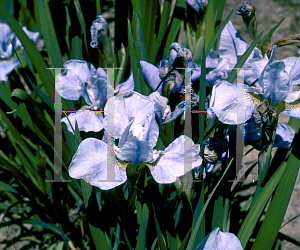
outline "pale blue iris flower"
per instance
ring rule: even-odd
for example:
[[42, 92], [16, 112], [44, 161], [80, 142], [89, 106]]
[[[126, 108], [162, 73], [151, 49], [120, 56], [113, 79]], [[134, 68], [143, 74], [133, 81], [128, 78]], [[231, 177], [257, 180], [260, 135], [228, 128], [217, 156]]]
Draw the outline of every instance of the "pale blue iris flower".
[[[240, 94], [238, 91], [237, 84], [232, 84], [225, 81], [221, 81], [214, 86], [212, 91], [212, 95], [210, 101], [209, 107], [207, 111], [207, 116], [210, 120], [216, 115], [220, 121], [225, 124], [231, 125], [244, 123], [250, 119], [253, 112], [260, 103], [260, 101], [247, 92], [248, 85], [242, 84], [242, 89], [244, 88]], [[244, 110], [244, 118], [242, 115], [238, 115], [238, 110]]]
[[268, 64], [264, 69], [258, 81], [254, 87], [249, 88], [249, 90], [257, 94], [262, 95], [263, 100], [266, 100], [270, 102], [274, 109], [280, 102], [284, 101], [286, 105], [284, 113], [287, 115], [300, 119], [300, 106], [299, 102], [300, 96], [300, 90], [296, 88], [300, 85], [300, 59], [296, 57], [290, 57], [283, 60], [273, 62]]
[[[175, 181], [177, 177], [185, 174], [184, 162], [189, 161], [193, 169], [201, 165], [202, 160], [199, 154], [199, 147], [193, 144], [190, 138], [182, 136], [173, 141], [164, 151], [158, 151], [153, 149], [157, 142], [159, 130], [155, 118], [155, 109], [154, 105], [149, 98], [135, 92], [133, 92], [128, 95], [112, 97], [109, 99], [105, 108], [105, 119], [107, 120], [106, 135], [107, 143], [93, 138], [88, 138], [81, 142], [76, 153], [73, 158], [69, 170], [70, 176], [77, 179], [81, 178], [93, 185], [105, 190], [111, 189], [127, 181], [126, 168], [130, 162], [135, 169], [140, 163], [144, 163], [150, 168], [153, 178], [159, 183], [171, 183]], [[115, 181], [107, 180], [107, 168], [113, 168]], [[110, 144], [113, 138], [119, 139], [118, 145], [114, 144]], [[192, 147], [185, 151], [185, 142], [189, 142]], [[184, 161], [185, 153], [190, 156]]]
[[[218, 52], [212, 50], [208, 56], [210, 57], [210, 65], [214, 65], [205, 78], [211, 87], [222, 80], [226, 80], [232, 69], [233, 68], [250, 45], [245, 42], [233, 25], [230, 21], [229, 21], [223, 30], [220, 36], [220, 40], [219, 45]], [[244, 80], [249, 84], [253, 83], [260, 75], [263, 69], [269, 61], [268, 57], [265, 55], [264, 57], [259, 49], [255, 47], [247, 59], [243, 67], [245, 70]]]
[[196, 250], [243, 250], [242, 246], [239, 240], [233, 233], [223, 232], [220, 231], [220, 228], [215, 228], [214, 230], [205, 237], [197, 247]]
[[[16, 50], [22, 46], [21, 42], [20, 41], [16, 35], [12, 31], [10, 27], [5, 23], [0, 23], [0, 76], [0, 80], [3, 81], [7, 81], [8, 79], [8, 74], [20, 63], [18, 59], [13, 59], [12, 57], [14, 53], [14, 49]], [[36, 42], [39, 35], [39, 32], [32, 32], [27, 29], [28, 28], [24, 26], [22, 29], [26, 34], [34, 43]]]
[[[96, 69], [92, 64], [81, 60], [68, 60], [63, 65], [66, 70], [62, 73], [60, 85], [56, 84], [55, 87], [56, 91], [64, 98], [68, 100], [77, 100], [82, 96], [88, 105], [87, 109], [96, 110], [104, 108], [107, 98], [107, 90], [110, 86], [107, 85], [107, 76], [104, 70], [100, 68]], [[75, 127], [75, 120], [77, 120], [79, 130], [87, 132], [90, 131], [98, 132], [104, 128], [103, 121], [103, 117], [101, 113], [82, 109], [77, 112], [71, 113], [68, 117], [74, 129]], [[73, 131], [66, 117], [61, 120], [67, 125], [68, 130], [71, 132]]]
[[[254, 124], [251, 117], [253, 112], [261, 103], [261, 101], [257, 99], [247, 92], [250, 87], [243, 85], [244, 89], [244, 93], [238, 93], [237, 84], [231, 84], [225, 81], [221, 81], [220, 83], [216, 84], [213, 88], [209, 109], [207, 111], [207, 116], [209, 120], [215, 116], [217, 116], [220, 121], [225, 124], [232, 125], [241, 124], [245, 124], [245, 142], [246, 144], [260, 139], [262, 136], [262, 131], [258, 125]], [[278, 124], [276, 131], [276, 136], [274, 144], [274, 147], [282, 147], [286, 148], [290, 146], [296, 131], [286, 125]], [[244, 120], [242, 115], [238, 115], [238, 109], [242, 109], [244, 113]], [[244, 125], [242, 125], [241, 129], [244, 130]]]

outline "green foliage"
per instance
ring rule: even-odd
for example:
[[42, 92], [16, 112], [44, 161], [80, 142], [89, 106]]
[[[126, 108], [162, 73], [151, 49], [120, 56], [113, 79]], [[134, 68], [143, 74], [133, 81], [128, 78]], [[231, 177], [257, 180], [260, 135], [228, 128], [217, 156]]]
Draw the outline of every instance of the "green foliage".
[[[64, 62], [71, 59], [86, 60], [96, 66], [117, 67], [116, 85], [125, 81], [132, 71], [136, 91], [147, 96], [152, 92], [144, 80], [140, 61], [146, 61], [156, 65], [169, 54], [169, 46], [176, 41], [181, 42], [192, 51], [193, 61], [201, 66], [201, 75], [199, 85], [195, 87], [199, 96], [199, 110], [204, 110], [211, 89], [206, 82], [206, 59], [211, 49], [216, 49], [220, 34], [232, 16], [233, 11], [222, 20], [225, 0], [211, 0], [201, 16], [193, 12], [194, 19], [189, 16], [188, 7], [184, 0], [171, 1], [141, 0], [89, 1], [85, 4], [78, 0], [57, 2], [57, 7], [50, 1], [43, 0], [27, 1], [4, 1], [0, 2], [1, 23], [4, 18], [20, 40], [24, 48], [16, 51], [14, 58], [18, 57], [22, 63], [9, 76], [7, 81], [0, 82], [0, 168], [1, 176], [0, 185], [1, 195], [0, 200], [1, 226], [16, 224], [21, 225], [22, 233], [15, 241], [28, 240], [33, 248], [37, 243], [41, 249], [72, 249], [73, 243], [77, 249], [172, 249], [195, 249], [205, 236], [217, 225], [224, 232], [236, 233], [244, 249], [250, 246], [250, 238], [256, 238], [252, 249], [271, 249], [276, 239], [287, 240], [297, 245], [297, 241], [278, 232], [289, 203], [299, 169], [299, 120], [290, 118], [289, 125], [297, 132], [293, 144], [286, 152], [278, 149], [275, 157], [271, 156], [275, 133], [272, 142], [263, 149], [258, 158], [260, 173], [258, 182], [247, 184], [240, 182], [233, 186], [225, 179], [232, 175], [237, 156], [230, 151], [229, 164], [223, 163], [223, 169], [219, 169], [202, 180], [203, 166], [196, 172], [189, 173], [174, 184], [156, 184], [146, 166], [141, 165], [139, 174], [121, 186], [109, 191], [103, 191], [82, 180], [71, 179], [68, 173], [68, 167], [80, 143], [88, 137], [103, 138], [103, 131], [90, 134], [80, 131], [76, 122], [71, 132], [67, 130], [66, 124], [62, 123], [62, 153], [61, 158], [54, 147], [55, 117], [54, 102], [54, 76], [48, 68], [61, 68]], [[116, 17], [106, 19], [111, 27], [113, 19], [116, 34], [112, 34], [112, 41], [104, 40], [104, 53], [111, 56], [103, 57], [100, 50], [90, 48], [90, 26], [97, 12], [107, 13], [115, 9]], [[193, 116], [193, 135], [200, 147], [200, 156], [204, 158], [204, 147], [208, 137], [222, 135], [226, 129], [222, 123], [215, 118], [208, 121], [204, 112]], [[177, 137], [186, 131], [179, 120], [159, 127], [159, 142], [155, 149], [163, 150]], [[236, 69], [242, 66], [256, 46], [263, 51], [274, 32], [283, 21], [283, 19], [264, 36], [262, 31], [235, 65]], [[25, 25], [30, 29], [41, 33], [40, 37], [46, 46], [38, 50], [21, 28]], [[77, 101], [62, 100], [63, 115], [78, 110], [86, 104], [82, 97]], [[247, 190], [256, 184], [257, 192], [244, 196], [237, 193]], [[233, 83], [236, 78], [236, 70], [232, 70], [226, 81]], [[284, 157], [279, 165], [272, 160], [282, 153]], [[58, 158], [61, 166], [54, 165], [54, 157]], [[256, 164], [247, 170], [244, 177], [248, 176]], [[13, 3], [20, 4], [14, 11]], [[24, 225], [29, 225], [33, 228], [29, 230]], [[113, 46], [115, 55], [111, 55]], [[264, 211], [270, 200], [270, 206]], [[270, 170], [275, 165], [277, 170]], [[200, 179], [194, 178], [197, 173]]]

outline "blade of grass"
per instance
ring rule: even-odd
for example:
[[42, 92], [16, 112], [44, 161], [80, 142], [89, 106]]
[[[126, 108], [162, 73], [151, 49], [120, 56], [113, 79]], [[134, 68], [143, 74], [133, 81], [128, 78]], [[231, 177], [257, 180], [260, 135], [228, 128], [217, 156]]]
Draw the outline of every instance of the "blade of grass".
[[[266, 216], [260, 229], [255, 242], [252, 249], [254, 250], [259, 249], [271, 249], [275, 241], [288, 206], [295, 184], [299, 170], [300, 162], [300, 140], [299, 125], [290, 150], [291, 153], [286, 164], [286, 167], [274, 196], [266, 213]], [[276, 220], [273, 219], [276, 218]]]
[[130, 55], [131, 66], [134, 80], [134, 86], [135, 84], [134, 90], [142, 94], [147, 95], [147, 94], [149, 91], [149, 89], [144, 80], [141, 68], [140, 63], [138, 59], [138, 56], [134, 47], [134, 43], [132, 35], [131, 25], [129, 20], [127, 20], [128, 22], [128, 39]]
[[61, 68], [62, 66], [62, 57], [56, 34], [51, 15], [50, 10], [48, 5], [48, 1], [44, 0], [35, 0], [34, 2], [36, 6], [37, 14], [39, 24], [41, 27], [46, 46], [48, 54], [52, 63], [51, 67], [57, 68]]
[[143, 205], [141, 220], [140, 223], [139, 233], [138, 235], [136, 248], [139, 249], [146, 249], [145, 245], [146, 239], [146, 232], [149, 215], [149, 210], [146, 204]]
[[0, 11], [2, 14], [6, 19], [9, 25], [13, 30], [21, 42], [23, 46], [30, 58], [40, 77], [42, 81], [44, 80], [46, 81], [45, 86], [46, 89], [50, 99], [53, 100], [54, 96], [54, 79], [52, 75], [49, 70], [46, 69], [47, 67], [41, 55], [31, 41], [24, 32], [16, 19], [15, 19], [10, 15], [7, 12], [2, 4], [0, 2]]
[[269, 39], [270, 39], [275, 31], [285, 19], [287, 17], [284, 17], [281, 21], [268, 32], [261, 40], [259, 45], [260, 49], [262, 49], [267, 41]]
[[186, 249], [189, 250], [193, 250], [193, 248], [196, 238], [197, 232], [200, 228], [200, 225], [204, 215], [206, 209], [212, 197], [219, 185], [223, 179], [229, 168], [230, 167], [233, 160], [233, 157], [232, 159], [223, 173], [222, 177], [221, 178], [209, 196], [209, 197], [206, 202], [202, 210], [200, 215], [199, 216], [195, 225], [195, 227], [193, 231], [192, 232], [191, 237], [189, 241], [188, 245]]
[[171, 22], [169, 25], [169, 33], [165, 33], [168, 35], [166, 43], [161, 45], [164, 47], [163, 58], [169, 55], [169, 46], [174, 42], [175, 42], [177, 36], [180, 29], [181, 23], [184, 18], [184, 14], [186, 7], [185, 1], [183, 0], [179, 0], [175, 2], [177, 3], [176, 4], [173, 15], [172, 14]]
[[208, 1], [208, 4], [206, 12], [205, 29], [205, 42], [207, 48], [209, 44], [214, 36], [215, 30], [215, 10], [214, 1], [212, 0], [213, 1]]
[[158, 243], [161, 250], [167, 250], [166, 242], [164, 237], [159, 226], [155, 212], [154, 204], [153, 206], [152, 204], [153, 208], [153, 212], [155, 220], [155, 225], [158, 238]]

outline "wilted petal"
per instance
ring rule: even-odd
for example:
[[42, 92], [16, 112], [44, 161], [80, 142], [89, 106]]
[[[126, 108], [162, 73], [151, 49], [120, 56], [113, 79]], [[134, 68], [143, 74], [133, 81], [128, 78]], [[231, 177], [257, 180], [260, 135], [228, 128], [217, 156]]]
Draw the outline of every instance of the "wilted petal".
[[225, 233], [221, 232], [219, 228], [215, 228], [212, 232], [207, 235], [198, 246], [196, 250], [243, 250], [242, 246], [238, 238], [232, 233], [225, 232]]
[[99, 40], [101, 40], [101, 35], [105, 35], [109, 36], [109, 27], [107, 22], [100, 13], [96, 15], [96, 20], [93, 21], [90, 31], [91, 31], [91, 40], [90, 46], [93, 48], [97, 48], [99, 44]]
[[204, 9], [207, 5], [208, 4], [208, 0], [185, 0], [188, 5], [189, 5], [198, 13], [201, 11], [199, 10], [204, 11]]
[[18, 59], [14, 59], [16, 60], [6, 61], [1, 61], [0, 64], [0, 80], [3, 81], [8, 81], [8, 77], [7, 76], [15, 67], [19, 65], [19, 63], [20, 63]]
[[245, 144], [252, 143], [250, 142], [256, 141], [260, 139], [261, 139], [262, 135], [262, 130], [258, 125], [254, 124], [253, 119], [250, 119], [245, 125], [241, 125], [240, 127], [242, 132], [244, 135], [244, 140]]
[[280, 147], [288, 149], [290, 148], [292, 142], [295, 135], [295, 131], [289, 126], [284, 124], [278, 123], [277, 126], [276, 131], [276, 135], [274, 143], [274, 147]]
[[75, 128], [75, 121], [77, 120], [78, 127], [79, 131], [83, 131], [87, 132], [91, 131], [96, 132], [101, 131], [104, 127], [102, 114], [96, 111], [88, 111], [86, 110], [84, 111], [81, 110], [75, 113], [71, 113], [68, 117], [71, 123], [71, 126], [70, 124], [67, 118], [67, 117], [62, 118], [62, 123], [63, 121], [66, 125], [69, 132], [73, 133], [72, 126], [74, 130]]
[[[258, 100], [248, 93], [247, 93], [245, 89], [247, 86], [243, 84], [244, 90], [242, 93], [238, 93], [237, 84], [231, 84], [225, 81], [222, 81], [214, 86], [213, 89], [209, 107], [207, 111], [207, 115], [209, 119], [213, 118], [216, 115], [221, 122], [225, 124], [229, 124], [231, 125], [236, 124], [240, 124], [245, 122], [251, 118], [253, 112], [257, 106], [259, 102]], [[240, 110], [244, 110], [244, 120], [238, 112]]]
[[[69, 168], [69, 175], [73, 178], [78, 179], [82, 179], [94, 186], [98, 187], [103, 190], [108, 190], [120, 185], [127, 180], [126, 171], [126, 165], [118, 164], [115, 159], [114, 152], [107, 154], [107, 145], [103, 142], [97, 139], [91, 138], [87, 138], [81, 142], [78, 148], [76, 153], [73, 158]], [[107, 175], [107, 168], [114, 168], [114, 177], [111, 176], [110, 179]]]
[[[189, 166], [185, 166], [185, 164], [190, 165], [195, 168], [201, 165], [202, 159], [199, 155], [199, 146], [195, 145], [193, 141], [188, 137], [182, 135], [171, 143], [164, 151], [154, 151], [154, 159], [149, 165], [154, 168], [151, 171], [153, 177], [156, 182], [161, 183], [171, 183], [175, 182], [176, 178], [183, 175], [190, 170]], [[191, 147], [188, 147], [185, 152], [185, 145], [191, 145]]]
[[176, 106], [174, 111], [167, 115], [167, 116], [164, 122], [162, 123], [165, 124], [166, 124], [171, 122], [175, 120], [181, 115], [184, 113], [185, 109], [185, 101], [180, 102], [177, 106]]
[[152, 93], [148, 96], [154, 105], [154, 110], [156, 118], [157, 119], [159, 124], [161, 125], [163, 122], [165, 112], [166, 112], [168, 100], [166, 97], [160, 95], [158, 91], [156, 91]]
[[243, 55], [247, 48], [247, 44], [241, 37], [230, 21], [229, 21], [223, 30], [220, 37], [219, 50], [219, 54], [221, 58], [225, 58], [229, 59], [230, 63], [235, 65], [241, 56]]

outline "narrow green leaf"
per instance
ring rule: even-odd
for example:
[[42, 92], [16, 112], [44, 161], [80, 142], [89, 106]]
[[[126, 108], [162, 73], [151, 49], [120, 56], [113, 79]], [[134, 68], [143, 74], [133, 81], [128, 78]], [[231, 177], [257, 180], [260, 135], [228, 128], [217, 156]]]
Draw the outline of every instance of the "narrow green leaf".
[[214, 1], [208, 1], [208, 5], [206, 10], [205, 31], [205, 43], [208, 48], [208, 46], [214, 36], [215, 30], [215, 10]]
[[63, 242], [60, 243], [62, 243], [61, 248], [62, 249], [63, 249], [63, 245], [65, 245], [67, 249], [68, 250], [69, 250], [69, 247], [67, 242], [68, 242], [62, 229], [61, 224], [60, 226], [60, 230], [62, 234]]
[[[291, 153], [286, 164], [286, 167], [277, 189], [266, 213], [266, 216], [260, 229], [255, 242], [252, 249], [254, 250], [259, 249], [263, 249], [267, 250], [271, 249], [275, 241], [288, 206], [295, 184], [299, 170], [300, 162], [300, 140], [299, 125], [290, 150]], [[276, 220], [273, 219], [276, 218]]]
[[139, 233], [138, 235], [136, 248], [139, 249], [146, 249], [145, 245], [146, 239], [146, 231], [148, 222], [149, 214], [149, 210], [146, 204], [143, 205], [141, 220], [140, 224]]
[[138, 59], [138, 56], [134, 47], [134, 43], [132, 35], [131, 26], [129, 19], [128, 22], [128, 38], [130, 57], [131, 65], [134, 81], [134, 86], [135, 84], [134, 90], [142, 94], [147, 95], [148, 92], [149, 94], [149, 88], [144, 81], [144, 80], [141, 68], [140, 63]]
[[3, 191], [18, 193], [12, 186], [1, 181], [0, 182], [0, 190]]
[[29, 113], [29, 114], [33, 121], [42, 132], [42, 134], [46, 136], [47, 141], [46, 141], [52, 148], [53, 146], [53, 140], [54, 130], [52, 126], [46, 121], [45, 117], [41, 111], [37, 104], [24, 90], [18, 89], [14, 89], [11, 95], [12, 100], [18, 104], [22, 102], [25, 103], [27, 109]]
[[230, 83], [233, 83], [236, 78], [237, 74], [237, 68], [242, 68], [242, 67], [249, 56], [254, 48], [257, 44], [264, 32], [263, 30], [257, 38], [255, 38], [255, 39], [252, 43], [248, 48], [244, 54], [242, 55], [240, 59], [234, 67], [234, 68], [229, 75], [226, 80], [227, 81]]
[[[37, 225], [45, 228], [46, 228], [59, 235], [62, 236], [63, 234], [58, 228], [42, 221], [38, 220], [34, 220], [28, 219], [30, 220], [26, 220], [22, 222], [25, 224]], [[70, 241], [70, 238], [66, 235], [64, 235], [65, 238], [69, 241]]]
[[253, 205], [247, 215], [237, 235], [243, 247], [244, 248], [245, 248], [256, 224], [261, 215], [262, 212], [265, 206], [273, 192], [277, 186], [281, 178], [286, 166], [286, 163], [283, 163], [263, 188], [255, 203]]
[[155, 209], [153, 204], [153, 210], [155, 221], [156, 230], [158, 238], [158, 243], [161, 250], [167, 250], [166, 242], [164, 237], [160, 229], [157, 219], [155, 212]]
[[285, 19], [287, 17], [284, 17], [281, 21], [270, 30], [261, 40], [259, 45], [260, 49], [262, 49], [267, 41], [269, 39], [270, 39], [275, 31]]
[[138, 53], [139, 57], [139, 60], [145, 61], [149, 61], [147, 59], [147, 51], [144, 39], [143, 29], [141, 21], [137, 13], [134, 13], [134, 15], [136, 19], [135, 38], [136, 36], [136, 49]]
[[219, 185], [223, 179], [232, 163], [233, 159], [232, 159], [225, 170], [221, 178], [211, 193], [204, 206], [198, 218], [193, 231], [192, 232], [191, 237], [189, 241], [188, 245], [186, 249], [189, 250], [193, 250], [193, 247], [196, 239], [197, 233], [200, 228], [200, 225], [206, 209], [212, 197]]
[[41, 55], [31, 41], [24, 32], [16, 19], [15, 19], [10, 15], [7, 12], [2, 4], [0, 2], [0, 11], [2, 14], [6, 19], [9, 25], [13, 30], [16, 34], [17, 36], [20, 40], [23, 46], [31, 60], [40, 77], [42, 81], [45, 80], [46, 82], [45, 86], [48, 94], [51, 100], [52, 98], [53, 101], [54, 95], [54, 79], [52, 75], [49, 70], [46, 69], [47, 67]]
[[[193, 214], [193, 218], [192, 231], [194, 230], [197, 220], [199, 217], [204, 206], [204, 181], [202, 181], [202, 185], [200, 197], [196, 208]], [[197, 233], [194, 245], [194, 249], [195, 249], [205, 236], [205, 217], [204, 215], [200, 225], [200, 228]]]
[[205, 57], [207, 57], [207, 56], [212, 48], [213, 48], [214, 45], [217, 41], [220, 36], [221, 33], [224, 28], [230, 19], [232, 15], [233, 11], [233, 9], [223, 22], [218, 28], [214, 34], [214, 35], [210, 41], [207, 47], [206, 46]]
[[101, 250], [105, 249], [110, 250], [112, 249], [111, 244], [109, 238], [106, 233], [107, 232], [103, 232], [101, 229], [93, 227], [90, 223], [89, 226], [92, 236], [94, 244], [95, 244], [96, 250]]
[[33, 2], [35, 2], [39, 24], [41, 27], [46, 46], [48, 54], [51, 60], [52, 64], [51, 66], [55, 68], [61, 68], [62, 66], [62, 58], [57, 38], [55, 30], [52, 19], [47, 0], [36, 0]]
[[84, 18], [83, 13], [81, 9], [80, 2], [77, 0], [73, 0], [75, 6], [78, 19], [80, 24], [81, 30], [81, 34], [82, 34], [84, 38], [85, 47], [87, 54], [88, 52], [88, 46], [86, 34], [87, 34], [86, 25]]
[[184, 0], [177, 0], [176, 3], [172, 18], [171, 17], [171, 22], [169, 26], [170, 27], [169, 31], [167, 38], [166, 44], [162, 44], [162, 45], [164, 49], [163, 57], [165, 57], [169, 55], [169, 47], [172, 43], [176, 41], [176, 38], [180, 29], [182, 20], [184, 19], [184, 12], [186, 8], [186, 5]]

